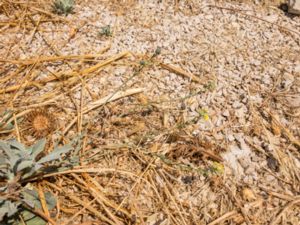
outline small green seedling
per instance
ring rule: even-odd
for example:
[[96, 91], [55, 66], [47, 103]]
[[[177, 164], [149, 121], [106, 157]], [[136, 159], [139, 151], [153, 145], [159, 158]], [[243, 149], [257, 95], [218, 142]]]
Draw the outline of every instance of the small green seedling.
[[200, 117], [201, 115], [201, 119], [202, 118], [206, 121], [210, 120], [209, 119], [209, 115], [206, 109], [201, 109], [199, 110], [198, 111]]
[[208, 83], [204, 85], [205, 88], [210, 91], [214, 91], [216, 88], [216, 83], [213, 81], [208, 81]]
[[101, 27], [101, 29], [99, 33], [99, 35], [108, 37], [112, 36], [112, 32], [111, 27], [110, 25], [106, 25], [108, 26]]
[[157, 47], [152, 57], [155, 57], [161, 54], [161, 47]]
[[53, 12], [60, 15], [64, 15], [66, 16], [71, 13], [73, 13], [74, 7], [74, 0], [55, 0], [52, 6], [53, 10]]
[[145, 66], [150, 64], [150, 62], [146, 60], [142, 60], [138, 63], [142, 66]]

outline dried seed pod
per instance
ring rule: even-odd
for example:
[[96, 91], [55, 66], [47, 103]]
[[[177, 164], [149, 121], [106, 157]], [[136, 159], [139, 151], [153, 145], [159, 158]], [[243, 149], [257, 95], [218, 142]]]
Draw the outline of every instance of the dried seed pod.
[[27, 119], [26, 117], [29, 128], [29, 129], [35, 137], [44, 137], [48, 135], [50, 133], [54, 131], [56, 126], [56, 122], [53, 115], [48, 111], [45, 109], [37, 109], [28, 114]]

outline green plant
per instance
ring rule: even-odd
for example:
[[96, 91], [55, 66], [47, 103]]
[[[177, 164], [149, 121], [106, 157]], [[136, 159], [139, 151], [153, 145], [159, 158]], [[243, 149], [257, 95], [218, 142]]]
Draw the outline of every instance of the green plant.
[[61, 15], [67, 15], [71, 13], [73, 13], [74, 7], [74, 0], [55, 0], [52, 6], [54, 14], [55, 13]]
[[146, 66], [150, 64], [150, 62], [145, 60], [142, 60], [138, 63], [142, 66]]
[[204, 85], [204, 88], [208, 89], [210, 91], [214, 91], [216, 88], [217, 87], [215, 81], [208, 81], [208, 83]]
[[221, 163], [215, 162], [209, 163], [211, 164], [203, 168], [194, 165], [191, 163], [179, 163], [170, 159], [166, 156], [162, 154], [153, 153], [149, 153], [152, 155], [157, 157], [163, 162], [168, 165], [172, 166], [175, 168], [177, 168], [182, 171], [191, 171], [196, 172], [205, 176], [216, 175], [220, 175], [224, 173], [224, 167]]
[[161, 47], [157, 47], [154, 53], [151, 58], [153, 58], [161, 54]]
[[99, 35], [108, 37], [111, 36], [112, 36], [112, 32], [111, 27], [110, 25], [106, 25], [108, 26], [101, 27], [101, 29], [99, 33]]
[[206, 109], [199, 109], [198, 112], [199, 116], [200, 116], [206, 121], [210, 120], [209, 119], [209, 115]]
[[[18, 199], [14, 198], [15, 199], [7, 199], [13, 197], [8, 195], [7, 188], [0, 191], [6, 194], [5, 198], [1, 196], [0, 199], [0, 220], [5, 223], [0, 223], [2, 225], [19, 225], [24, 224], [19, 220], [20, 216], [24, 222], [28, 225], [46, 225], [47, 223], [45, 220], [31, 212], [30, 209], [42, 209], [41, 202], [40, 203], [38, 192], [34, 188], [27, 184], [22, 190], [18, 192]], [[56, 205], [56, 200], [54, 196], [49, 192], [44, 193], [44, 194], [48, 210], [52, 210]]]
[[[79, 138], [76, 138], [69, 144], [62, 146], [56, 146], [52, 152], [42, 158], [41, 156], [46, 144], [46, 139], [42, 139], [35, 144], [29, 147], [27, 147], [15, 140], [4, 141], [0, 141], [0, 212], [0, 221], [6, 221], [6, 224], [17, 224], [18, 218], [16, 215], [20, 215], [24, 218], [35, 221], [41, 221], [34, 224], [44, 224], [42, 219], [38, 218], [27, 209], [41, 208], [38, 198], [37, 192], [33, 189], [28, 189], [29, 181], [34, 178], [39, 177], [47, 173], [60, 171], [71, 167], [77, 164], [79, 160], [78, 156], [78, 152], [80, 149], [81, 143]], [[55, 206], [53, 198], [55, 198], [49, 193], [45, 193], [46, 201], [49, 205], [49, 209]], [[67, 153], [69, 157], [64, 157]], [[78, 145], [75, 148], [74, 145]]]

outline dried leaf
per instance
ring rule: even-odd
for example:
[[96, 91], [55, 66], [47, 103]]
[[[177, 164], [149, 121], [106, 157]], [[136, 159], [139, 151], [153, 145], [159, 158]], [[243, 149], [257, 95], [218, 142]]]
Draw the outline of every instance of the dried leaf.
[[256, 199], [256, 197], [252, 190], [249, 188], [244, 188], [242, 191], [242, 195], [244, 199], [244, 200], [249, 201], [257, 200]]
[[281, 135], [281, 130], [280, 126], [278, 126], [276, 122], [273, 120], [272, 120], [271, 124], [272, 130], [274, 135], [279, 136]]

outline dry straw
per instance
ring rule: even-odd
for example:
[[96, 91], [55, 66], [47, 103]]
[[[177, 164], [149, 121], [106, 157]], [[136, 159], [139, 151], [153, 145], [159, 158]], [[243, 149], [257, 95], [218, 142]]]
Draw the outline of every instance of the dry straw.
[[[264, 94], [264, 107], [258, 107], [252, 98], [262, 89], [256, 81], [249, 85], [245, 76], [243, 89], [247, 89], [245, 97], [232, 92], [232, 86], [239, 86], [238, 78], [230, 80], [230, 85], [221, 89], [208, 88], [217, 76], [221, 84], [228, 84], [223, 77], [219, 78], [215, 68], [230, 57], [222, 52], [223, 47], [208, 43], [207, 55], [190, 50], [188, 61], [183, 66], [175, 52], [167, 52], [174, 57], [172, 63], [163, 63], [167, 54], [155, 57], [150, 53], [133, 55], [129, 50], [117, 54], [110, 40], [118, 36], [106, 37], [105, 47], [101, 50], [78, 55], [61, 53], [75, 38], [82, 37], [81, 31], [90, 21], [80, 23], [71, 16], [66, 17], [52, 13], [49, 1], [21, 1], [3, 0], [0, 4], [0, 16], [6, 20], [0, 21], [0, 36], [8, 47], [1, 50], [0, 65], [0, 131], [1, 139], [16, 138], [28, 145], [36, 140], [25, 126], [27, 116], [41, 108], [45, 110], [46, 117], [52, 114], [57, 122], [55, 129], [48, 125], [43, 132], [49, 142], [49, 152], [57, 140], [63, 143], [80, 134], [85, 134], [80, 153], [80, 165], [69, 170], [45, 175], [28, 181], [37, 187], [42, 210], [29, 209], [51, 224], [80, 224], [235, 224], [282, 224], [290, 219], [299, 224], [299, 197], [300, 179], [297, 167], [299, 156], [299, 132], [292, 129], [273, 113], [276, 109], [276, 86]], [[255, 181], [252, 187], [258, 197], [252, 203], [244, 200], [241, 193], [246, 184], [236, 180], [234, 174], [227, 173], [232, 165], [227, 165], [222, 158], [222, 153], [228, 151], [232, 143], [232, 139], [242, 147], [249, 146], [262, 163], [272, 156], [280, 168], [280, 172], [275, 172], [265, 166], [257, 176], [261, 179], [272, 177], [278, 183], [278, 187], [262, 186], [260, 181]], [[236, 14], [238, 20], [264, 23], [290, 34], [300, 36], [299, 32], [240, 9], [238, 5], [200, 5], [199, 1], [175, 1], [173, 12], [185, 14], [196, 13], [209, 17], [221, 14], [227, 19]], [[247, 123], [241, 124], [235, 114], [239, 106], [225, 113], [225, 108], [230, 104], [230, 99], [217, 100], [228, 90], [238, 99], [247, 99]], [[136, 10], [137, 1], [111, 1], [104, 4], [118, 16]], [[200, 105], [207, 106], [206, 100], [216, 104], [208, 109], [211, 115], [204, 121], [199, 112], [188, 107], [198, 98], [203, 99]], [[46, 189], [57, 195], [58, 202], [55, 211], [49, 211], [45, 199]], [[185, 96], [170, 98], [177, 91], [168, 89], [175, 79], [181, 82]], [[161, 19], [146, 17], [141, 21], [130, 14], [126, 19], [136, 21], [136, 26], [152, 27], [147, 22]], [[211, 40], [200, 32], [190, 39], [203, 44]], [[237, 59], [233, 66], [229, 63], [223, 66], [234, 74], [239, 63]], [[202, 62], [199, 74], [191, 72], [193, 67], [198, 61]], [[85, 5], [87, 1], [76, 1], [75, 13]], [[247, 45], [243, 49], [235, 49], [237, 54], [247, 57]], [[195, 137], [198, 126], [205, 126], [199, 140]], [[213, 127], [219, 117], [227, 121], [222, 126]], [[15, 55], [16, 49], [24, 51], [25, 59]], [[51, 38], [62, 31], [67, 35], [61, 39]], [[7, 40], [3, 36], [16, 37], [12, 34], [19, 34], [21, 39]], [[261, 71], [267, 70], [271, 62], [266, 61], [261, 67]], [[37, 53], [25, 52], [33, 46]], [[231, 131], [243, 136], [229, 136]], [[270, 49], [261, 49], [266, 56]], [[71, 32], [67, 34], [66, 27], [72, 27]], [[147, 87], [149, 83], [154, 84], [151, 90]], [[289, 68], [279, 68], [285, 73]], [[164, 8], [167, 15], [169, 8]], [[227, 138], [220, 138], [220, 133]], [[159, 86], [165, 81], [164, 87]]]

